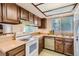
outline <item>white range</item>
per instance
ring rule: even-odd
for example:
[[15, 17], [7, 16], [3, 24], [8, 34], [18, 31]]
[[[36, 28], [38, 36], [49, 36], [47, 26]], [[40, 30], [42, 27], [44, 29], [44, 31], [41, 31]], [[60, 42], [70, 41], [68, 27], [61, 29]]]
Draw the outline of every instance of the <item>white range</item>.
[[38, 56], [38, 46], [39, 48], [38, 43], [39, 38], [35, 37], [31, 35], [22, 35], [24, 36], [20, 36], [16, 37], [16, 41], [17, 40], [25, 41], [26, 43], [26, 56]]

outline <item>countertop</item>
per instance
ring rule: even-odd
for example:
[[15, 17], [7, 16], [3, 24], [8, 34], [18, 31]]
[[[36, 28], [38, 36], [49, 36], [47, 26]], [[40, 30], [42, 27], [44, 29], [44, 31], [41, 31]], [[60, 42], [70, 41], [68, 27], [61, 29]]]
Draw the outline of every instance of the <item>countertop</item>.
[[10, 40], [6, 40], [8, 41], [5, 41], [1, 43], [0, 44], [0, 51], [4, 53], [5, 53], [10, 50], [20, 46], [26, 43], [23, 41]]
[[[69, 36], [57, 35], [49, 34], [49, 35], [46, 33], [35, 34], [33, 33], [24, 33], [20, 34], [21, 35], [17, 34], [16, 37], [29, 35], [31, 35], [41, 38], [39, 37], [47, 36], [56, 37], [65, 38], [69, 38], [74, 39], [74, 36]], [[37, 32], [36, 31], [36, 33], [37, 33]]]
[[68, 36], [56, 35], [44, 35], [47, 36], [57, 37], [64, 38], [69, 38], [74, 39], [74, 36]]
[[69, 38], [74, 39], [74, 36], [65, 36], [59, 35], [55, 35], [49, 34], [51, 35], [45, 34], [37, 34], [39, 35], [35, 35], [33, 36], [40, 37], [46, 36], [49, 37], [54, 37], [65, 38]]

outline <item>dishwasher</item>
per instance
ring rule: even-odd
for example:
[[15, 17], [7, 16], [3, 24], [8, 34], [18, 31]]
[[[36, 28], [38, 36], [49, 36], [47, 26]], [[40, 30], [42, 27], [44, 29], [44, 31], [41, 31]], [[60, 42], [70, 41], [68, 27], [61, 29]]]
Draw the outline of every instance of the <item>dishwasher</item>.
[[46, 49], [54, 50], [55, 49], [54, 45], [55, 46], [54, 42], [55, 44], [54, 39], [53, 37], [45, 37], [44, 41], [45, 43], [44, 42], [45, 48]]

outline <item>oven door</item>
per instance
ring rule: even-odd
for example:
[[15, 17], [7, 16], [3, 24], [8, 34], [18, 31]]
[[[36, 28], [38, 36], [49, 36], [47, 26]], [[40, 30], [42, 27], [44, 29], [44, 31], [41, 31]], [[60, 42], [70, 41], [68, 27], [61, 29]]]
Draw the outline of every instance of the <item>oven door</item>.
[[26, 44], [26, 55], [31, 56], [37, 56], [38, 54], [38, 40], [34, 40], [29, 42]]

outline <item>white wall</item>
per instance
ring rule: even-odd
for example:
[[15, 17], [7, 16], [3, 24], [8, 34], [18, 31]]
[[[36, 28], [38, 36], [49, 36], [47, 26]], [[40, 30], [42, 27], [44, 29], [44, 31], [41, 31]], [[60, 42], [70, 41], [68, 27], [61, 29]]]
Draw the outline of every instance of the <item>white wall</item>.
[[[79, 33], [78, 33], [78, 30], [79, 30], [78, 27], [79, 27], [79, 3], [74, 11], [74, 54], [75, 56], [79, 56]], [[77, 38], [78, 37], [78, 38]], [[77, 40], [78, 39], [78, 40]]]

